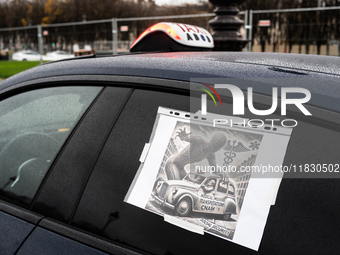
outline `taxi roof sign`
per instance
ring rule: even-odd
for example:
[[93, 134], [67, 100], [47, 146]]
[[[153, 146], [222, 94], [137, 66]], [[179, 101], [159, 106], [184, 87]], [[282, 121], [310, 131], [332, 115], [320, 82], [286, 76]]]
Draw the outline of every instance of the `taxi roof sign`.
[[211, 50], [214, 46], [213, 38], [209, 32], [203, 28], [191, 25], [178, 23], [161, 22], [154, 25], [145, 30], [134, 42], [131, 46], [130, 49], [131, 52], [142, 51], [191, 51], [200, 49], [205, 50]]

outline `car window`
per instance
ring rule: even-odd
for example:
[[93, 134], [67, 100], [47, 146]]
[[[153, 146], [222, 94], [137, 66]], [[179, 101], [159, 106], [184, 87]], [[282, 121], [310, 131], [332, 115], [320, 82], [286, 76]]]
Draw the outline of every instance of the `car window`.
[[233, 185], [229, 185], [228, 190], [228, 194], [230, 195], [234, 195], [235, 194], [235, 190]]
[[99, 93], [101, 89], [100, 87], [56, 87], [35, 90], [19, 94], [6, 99], [0, 102], [0, 193], [2, 197], [13, 200], [28, 203], [32, 200], [38, 188], [46, 173], [60, 149], [70, 133], [86, 110]]
[[188, 174], [184, 179], [184, 180], [192, 182], [199, 185], [204, 181], [204, 178], [202, 176], [195, 174]]
[[[181, 229], [164, 222], [162, 217], [126, 203], [124, 199], [140, 165], [139, 159], [145, 145], [149, 140], [157, 111], [159, 106], [188, 111], [190, 102], [186, 96], [152, 91], [135, 90], [122, 112], [107, 141], [89, 179], [74, 216], [71, 222], [75, 226], [112, 240], [120, 242], [154, 254], [211, 254], [212, 246], [215, 253], [223, 253], [227, 249], [234, 254], [240, 253], [240, 247], [208, 234], [201, 236]], [[338, 163], [338, 148], [340, 136], [339, 131], [326, 123], [322, 124], [311, 122], [297, 116], [299, 125], [295, 128], [288, 146], [285, 158], [284, 165], [294, 164], [299, 165], [311, 163], [318, 164], [325, 162]], [[276, 214], [276, 217], [282, 217], [282, 210], [290, 216], [284, 216], [287, 227], [293, 234], [296, 223], [291, 221], [300, 211], [296, 209], [308, 199], [318, 196], [317, 202], [322, 204], [325, 209], [329, 203], [322, 200], [325, 194], [331, 195], [335, 188], [328, 189], [327, 185], [319, 185], [318, 181], [312, 182], [313, 189], [311, 189], [309, 180], [284, 180], [280, 190], [278, 203], [274, 205], [277, 210], [270, 212]], [[225, 192], [230, 198], [235, 197], [238, 207], [242, 206], [247, 190], [250, 174], [234, 179], [235, 184], [228, 186]], [[294, 192], [289, 190], [291, 182], [297, 182], [303, 185], [293, 187]], [[331, 217], [336, 211], [327, 212], [325, 220], [331, 222]], [[267, 118], [278, 119], [283, 117], [275, 113]], [[233, 224], [234, 219], [226, 220], [226, 225]], [[226, 104], [228, 109], [233, 110], [229, 100]], [[287, 197], [294, 197], [294, 201], [290, 200], [287, 205]], [[275, 217], [268, 218], [274, 225]], [[246, 113], [245, 117], [254, 118], [251, 114]], [[276, 225], [270, 231], [275, 233]], [[194, 112], [200, 109], [189, 109]], [[265, 237], [266, 245], [270, 245]], [[223, 102], [228, 101], [222, 97]], [[162, 207], [156, 207], [161, 211]], [[316, 208], [310, 206], [311, 210]], [[275, 147], [275, 140], [272, 145]], [[202, 185], [207, 184], [206, 180]], [[334, 181], [334, 185], [339, 183]], [[287, 212], [286, 207], [290, 207]], [[136, 233], [141, 233], [136, 237]], [[321, 207], [322, 212], [326, 213]]]
[[[123, 200], [130, 185], [140, 164], [139, 159], [144, 146], [149, 140], [159, 106], [189, 111], [190, 103], [187, 96], [154, 91], [139, 90], [135, 90], [131, 96], [120, 116], [107, 141], [89, 180], [86, 188], [80, 202], [72, 224], [86, 230], [108, 238], [112, 240], [118, 240], [140, 249], [158, 254], [160, 253], [165, 254], [164, 249], [170, 246], [172, 233], [164, 231], [161, 227], [157, 230], [153, 229], [154, 233], [164, 232], [169, 236], [160, 238], [160, 235], [153, 236], [145, 235], [141, 235], [137, 239], [135, 233], [141, 229], [149, 229], [160, 224], [150, 225], [150, 222], [156, 222], [160, 220], [151, 213], [148, 213], [133, 206], [126, 204]], [[135, 216], [141, 213], [143, 217]], [[126, 229], [123, 231], [118, 231], [118, 229]]]
[[[226, 181], [220, 180], [217, 191], [222, 193], [226, 193], [227, 191], [228, 183]], [[230, 185], [229, 188], [230, 190]]]

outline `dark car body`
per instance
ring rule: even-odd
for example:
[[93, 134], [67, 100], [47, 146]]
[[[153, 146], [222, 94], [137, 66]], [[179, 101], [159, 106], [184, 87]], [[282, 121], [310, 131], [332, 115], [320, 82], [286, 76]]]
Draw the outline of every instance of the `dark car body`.
[[[165, 223], [161, 217], [123, 202], [125, 196], [140, 164], [139, 158], [145, 144], [149, 141], [158, 107], [161, 106], [186, 111], [200, 109], [190, 109], [189, 91], [191, 79], [224, 78], [235, 79], [235, 84], [244, 91], [251, 85], [254, 90], [254, 104], [259, 108], [267, 109], [271, 104], [272, 87], [300, 87], [310, 90], [313, 96], [306, 106], [313, 117], [302, 116], [296, 108], [289, 106], [286, 118], [296, 118], [300, 123], [293, 131], [285, 158], [284, 164], [339, 164], [340, 80], [339, 58], [331, 57], [258, 53], [201, 52], [179, 53], [142, 54], [101, 58], [76, 59], [45, 64], [11, 77], [0, 83], [0, 103], [32, 92], [31, 100], [35, 100], [34, 94], [49, 89], [63, 98], [65, 88], [78, 94], [79, 112], [71, 122], [54, 122], [47, 113], [36, 116], [32, 128], [24, 132], [46, 138], [49, 148], [54, 146], [54, 140], [59, 141], [54, 154], [40, 162], [38, 156], [27, 156], [18, 163], [14, 172], [27, 167], [31, 171], [39, 162], [47, 168], [31, 195], [19, 196], [9, 188], [18, 177], [8, 174], [9, 183], [1, 187], [0, 208], [0, 254], [209, 254], [213, 253], [250, 254], [254, 251], [210, 235], [201, 236]], [[258, 254], [331, 254], [338, 249], [340, 206], [338, 202], [339, 178], [306, 178], [302, 179], [283, 179], [276, 201], [270, 212], [260, 248]], [[37, 148], [37, 154], [47, 150], [39, 150], [43, 139], [19, 139], [22, 134], [17, 132], [18, 124], [0, 132], [1, 152], [15, 151], [14, 143], [22, 148], [22, 141], [29, 147]], [[74, 102], [71, 96], [69, 101], [59, 101], [54, 105], [50, 102], [52, 110]], [[230, 94], [221, 95], [231, 108], [232, 100]], [[52, 126], [43, 126], [42, 118], [51, 119]], [[278, 112], [273, 113], [273, 118], [282, 118]], [[25, 101], [20, 100], [20, 105], [25, 108]], [[244, 116], [252, 118], [248, 111]], [[6, 109], [2, 109], [5, 117]], [[61, 113], [69, 110], [62, 109]]]

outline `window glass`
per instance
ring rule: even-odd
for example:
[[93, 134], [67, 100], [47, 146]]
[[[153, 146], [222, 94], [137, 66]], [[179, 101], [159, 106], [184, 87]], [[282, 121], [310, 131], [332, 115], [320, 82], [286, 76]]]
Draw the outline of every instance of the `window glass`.
[[0, 188], [1, 196], [22, 202], [29, 203], [32, 199], [51, 164], [70, 133], [86, 110], [101, 90], [101, 87], [57, 87], [35, 90], [16, 95], [0, 102]]
[[222, 193], [226, 193], [227, 191], [228, 183], [225, 181], [221, 180], [219, 183], [218, 189], [217, 191]]
[[[139, 159], [145, 144], [149, 141], [158, 107], [161, 106], [185, 111], [189, 110], [189, 100], [186, 96], [150, 91], [140, 91], [136, 89], [127, 103], [115, 125], [101, 153], [90, 177], [74, 216], [71, 222], [75, 226], [120, 243], [154, 254], [223, 254], [227, 252], [233, 254], [244, 254], [247, 249], [209, 234], [199, 235], [167, 223], [160, 216], [124, 202], [125, 197], [140, 165]], [[261, 247], [270, 250], [274, 243], [280, 248], [281, 254], [287, 254], [287, 244], [276, 240], [277, 229], [286, 227], [297, 240], [302, 232], [296, 233], [296, 221], [291, 220], [300, 217], [302, 230], [304, 230], [307, 212], [315, 211], [315, 205], [322, 203], [322, 207], [318, 207], [319, 213], [311, 217], [306, 221], [311, 225], [320, 221], [320, 230], [326, 221], [329, 226], [333, 226], [332, 231], [339, 232], [334, 223], [334, 215], [338, 215], [339, 209], [324, 210], [334, 204], [334, 199], [325, 202], [325, 193], [330, 199], [338, 192], [339, 180], [302, 180], [284, 179], [281, 185], [277, 203], [271, 213], [265, 232], [267, 236], [263, 238]], [[330, 162], [334, 163], [339, 162], [339, 149], [340, 133], [322, 126], [318, 126], [299, 120], [299, 124], [294, 130], [288, 146], [284, 164], [304, 164], [310, 162]], [[245, 189], [243, 183], [242, 190], [235, 190], [235, 186], [229, 185], [231, 193], [224, 193], [236, 198], [240, 207], [244, 201]], [[318, 243], [312, 229], [310, 237], [317, 244], [312, 248], [317, 250]], [[249, 179], [250, 174], [237, 181], [236, 186]], [[235, 223], [232, 219], [225, 222], [227, 227]], [[296, 251], [300, 248], [299, 244], [292, 243]], [[281, 119], [280, 115], [273, 115], [271, 119]], [[275, 218], [281, 219], [284, 214], [284, 220], [279, 223]], [[217, 216], [212, 215], [212, 219], [220, 220]], [[232, 105], [228, 103], [228, 108], [232, 110]], [[293, 249], [289, 249], [288, 254], [292, 253]], [[306, 242], [306, 247], [312, 243]], [[223, 105], [226, 100], [222, 99]], [[323, 216], [326, 212], [327, 218]]]
[[204, 181], [204, 178], [201, 176], [197, 174], [189, 174], [183, 179], [188, 181], [191, 182], [192, 182], [199, 185]]
[[235, 186], [229, 185], [228, 190], [228, 194], [230, 195], [234, 195], [235, 190], [234, 187]]

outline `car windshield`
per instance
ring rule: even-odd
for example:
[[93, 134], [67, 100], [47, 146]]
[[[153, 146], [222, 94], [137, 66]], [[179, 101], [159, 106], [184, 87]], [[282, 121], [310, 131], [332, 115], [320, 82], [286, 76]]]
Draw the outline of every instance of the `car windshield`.
[[184, 179], [184, 180], [195, 183], [196, 184], [200, 185], [202, 183], [205, 178], [199, 175], [195, 174], [188, 174]]

